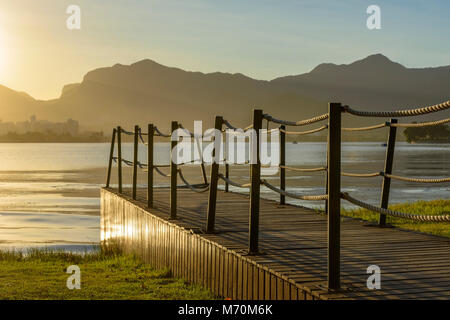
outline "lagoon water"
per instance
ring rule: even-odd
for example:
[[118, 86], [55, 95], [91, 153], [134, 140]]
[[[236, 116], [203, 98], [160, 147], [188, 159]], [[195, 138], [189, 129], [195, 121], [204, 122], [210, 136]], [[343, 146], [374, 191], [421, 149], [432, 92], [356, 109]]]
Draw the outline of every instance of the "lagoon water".
[[[0, 144], [0, 248], [17, 248], [38, 247], [61, 248], [75, 251], [88, 249], [99, 243], [99, 189], [105, 181], [106, 167], [109, 151], [109, 143], [6, 144]], [[428, 178], [450, 176], [450, 144], [417, 144], [397, 143], [393, 173], [403, 176]], [[386, 148], [380, 143], [344, 143], [342, 150], [342, 169], [347, 172], [365, 173], [382, 171]], [[436, 184], [420, 184], [397, 181], [392, 181], [390, 203], [411, 202], [419, 200], [450, 199], [450, 183]], [[317, 167], [325, 165], [326, 147], [325, 143], [287, 143], [287, 166]], [[343, 191], [348, 192], [357, 198], [378, 205], [380, 196], [381, 178], [355, 178], [343, 177], [342, 182]], [[287, 186], [289, 191], [301, 194], [320, 194], [324, 192], [325, 176], [321, 172], [306, 174], [295, 172], [287, 172]], [[231, 167], [231, 179], [241, 182], [248, 181], [248, 167], [244, 166]], [[169, 144], [156, 143], [156, 163], [168, 163]], [[323, 207], [323, 201], [315, 202], [293, 201], [289, 202], [312, 207]], [[123, 148], [124, 158], [131, 159], [133, 145], [126, 143]], [[277, 199], [278, 195], [264, 187], [260, 190], [265, 198]], [[124, 169], [124, 184], [129, 184], [131, 180], [131, 170]], [[199, 172], [197, 167], [189, 167], [186, 172], [192, 177]], [[273, 184], [278, 185], [278, 176], [264, 177]], [[146, 161], [144, 145], [140, 151], [140, 161]], [[161, 186], [167, 186], [168, 182], [158, 177], [156, 183]], [[141, 174], [139, 184], [145, 187], [145, 175]], [[344, 200], [342, 205], [350, 207]], [[113, 183], [115, 183], [115, 176], [113, 171]]]

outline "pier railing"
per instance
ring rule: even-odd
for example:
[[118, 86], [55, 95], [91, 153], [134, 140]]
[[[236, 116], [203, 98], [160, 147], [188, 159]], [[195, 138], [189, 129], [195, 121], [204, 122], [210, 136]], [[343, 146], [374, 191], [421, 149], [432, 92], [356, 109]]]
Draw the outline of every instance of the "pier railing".
[[[216, 144], [212, 155], [214, 160], [211, 164], [210, 181], [208, 182], [202, 155], [201, 137], [188, 133], [196, 141], [201, 159], [192, 161], [200, 164], [203, 184], [192, 184], [187, 181], [179, 165], [171, 160], [169, 165], [159, 165], [154, 163], [154, 136], [171, 138], [171, 154], [179, 139], [172, 139], [172, 135], [179, 129], [187, 131], [176, 121], [171, 121], [171, 134], [164, 134], [153, 124], [149, 124], [146, 134], [137, 125], [132, 133], [119, 127], [113, 129], [106, 186], [110, 187], [112, 164], [116, 161], [118, 169], [118, 192], [122, 194], [122, 163], [133, 167], [132, 197], [136, 200], [137, 184], [137, 171], [139, 167], [147, 173], [147, 206], [153, 208], [154, 171], [166, 178], [170, 178], [170, 219], [177, 219], [177, 189], [188, 188], [196, 192], [209, 192], [205, 229], [207, 233], [215, 232], [216, 207], [218, 194], [218, 180], [223, 180], [225, 184], [225, 192], [229, 192], [229, 185], [239, 188], [250, 189], [248, 253], [254, 255], [259, 254], [259, 232], [260, 190], [261, 184], [280, 195], [280, 204], [285, 204], [286, 197], [311, 201], [326, 201], [325, 211], [328, 216], [327, 238], [328, 242], [328, 288], [334, 290], [340, 289], [340, 244], [341, 198], [355, 205], [379, 214], [379, 227], [385, 227], [387, 216], [426, 222], [450, 222], [450, 215], [425, 215], [404, 213], [388, 209], [391, 179], [417, 183], [439, 183], [450, 182], [450, 177], [434, 179], [399, 176], [392, 174], [397, 128], [434, 126], [450, 122], [450, 118], [431, 122], [411, 123], [399, 123], [397, 118], [423, 115], [444, 110], [450, 108], [450, 101], [423, 108], [385, 112], [374, 112], [354, 110], [348, 106], [343, 106], [339, 103], [330, 103], [327, 113], [308, 119], [297, 121], [280, 120], [258, 109], [253, 110], [253, 123], [241, 131], [252, 129], [250, 158], [257, 161], [244, 162], [250, 167], [250, 182], [243, 184], [230, 180], [230, 169], [229, 162], [225, 161], [225, 175], [219, 172], [220, 160], [227, 160], [216, 156], [215, 152], [221, 148], [220, 144]], [[341, 133], [375, 130], [389, 128], [384, 168], [382, 172], [357, 173], [353, 172], [342, 172], [341, 167], [341, 148], [342, 144]], [[316, 133], [328, 129], [326, 166], [314, 168], [303, 168], [286, 166], [286, 136], [298, 136]], [[279, 130], [280, 153], [279, 170], [279, 188], [261, 177], [260, 144], [263, 121], [267, 121], [267, 131]], [[360, 178], [382, 177], [380, 207], [369, 204], [341, 191], [341, 176]], [[307, 172], [326, 172], [326, 193], [317, 195], [299, 195], [286, 190], [286, 171]], [[360, 117], [391, 118], [390, 121], [371, 126], [350, 128], [342, 127], [342, 114], [348, 114]], [[133, 161], [122, 158], [121, 134], [134, 135]], [[217, 132], [227, 132], [231, 130], [234, 134], [237, 128], [221, 116], [215, 116], [215, 128]], [[139, 140], [147, 146], [147, 164], [139, 163], [138, 158], [138, 146]], [[290, 131], [286, 128], [292, 126], [299, 127], [315, 124], [327, 120], [328, 123], [309, 130], [297, 131]], [[184, 182], [183, 186], [177, 186], [177, 175]], [[280, 126], [269, 130], [269, 122]], [[170, 167], [169, 173], [164, 173], [160, 168]], [[114, 148], [117, 139], [117, 156], [114, 156]]]

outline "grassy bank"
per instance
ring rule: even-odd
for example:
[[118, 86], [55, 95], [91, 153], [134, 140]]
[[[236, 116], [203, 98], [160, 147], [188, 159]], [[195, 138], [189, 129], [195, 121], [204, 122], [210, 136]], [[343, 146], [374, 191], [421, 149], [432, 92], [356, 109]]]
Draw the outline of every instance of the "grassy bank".
[[[145, 264], [136, 257], [106, 251], [81, 255], [59, 252], [50, 252], [35, 250], [26, 255], [15, 252], [0, 252], [0, 299], [153, 299], [168, 299], [172, 300], [181, 299], [212, 299], [213, 295], [207, 290], [197, 286], [191, 285], [180, 279], [173, 278], [169, 270], [157, 270]], [[70, 290], [66, 287], [67, 278], [72, 275], [65, 272], [70, 265], [77, 265], [81, 272], [81, 288]]]
[[[439, 215], [450, 214], [450, 200], [434, 200], [432, 201], [421, 201], [405, 204], [400, 204], [389, 206], [390, 209], [406, 213], [426, 215]], [[412, 221], [412, 220], [396, 218], [387, 216], [387, 223], [400, 228], [432, 234], [441, 236], [450, 237], [450, 223], [433, 223]], [[356, 209], [354, 210], [343, 210], [342, 215], [356, 218], [360, 218], [364, 220], [373, 222], [378, 221], [380, 215], [364, 209]]]

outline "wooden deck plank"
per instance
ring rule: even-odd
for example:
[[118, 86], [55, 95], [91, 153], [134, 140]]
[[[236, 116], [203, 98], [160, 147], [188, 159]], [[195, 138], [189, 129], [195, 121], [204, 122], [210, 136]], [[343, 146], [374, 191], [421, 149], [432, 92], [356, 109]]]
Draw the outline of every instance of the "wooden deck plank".
[[[211, 241], [232, 251], [225, 253], [206, 243], [198, 248], [191, 248], [200, 252], [210, 252], [208, 260], [195, 259], [195, 254], [182, 256], [183, 246], [194, 246], [184, 237], [175, 233], [170, 235], [178, 245], [170, 252], [164, 249], [171, 247], [168, 243], [158, 249], [161, 255], [159, 264], [164, 264], [164, 259], [184, 259], [191, 262], [192, 270], [178, 270], [184, 276], [191, 280], [199, 281], [214, 288], [214, 293], [225, 292], [228, 297], [243, 299], [273, 298], [289, 299], [319, 297], [329, 299], [450, 299], [450, 239], [391, 228], [366, 227], [357, 219], [343, 218], [341, 225], [341, 274], [344, 290], [338, 293], [328, 293], [325, 288], [327, 269], [327, 221], [325, 216], [310, 209], [289, 205], [280, 206], [274, 201], [261, 199], [260, 222], [260, 245], [263, 255], [246, 256], [252, 264], [238, 259], [232, 252], [245, 256], [247, 248], [249, 203], [248, 196], [234, 193], [218, 192], [216, 220], [217, 234], [203, 234], [206, 222], [207, 193], [200, 194], [184, 189], [178, 191], [178, 219], [172, 223], [197, 233], [206, 241]], [[154, 215], [166, 220], [169, 215], [169, 189], [155, 188], [155, 209], [148, 210]], [[381, 290], [367, 290], [367, 267], [373, 264], [381, 266]], [[138, 190], [137, 202], [146, 205], [145, 190]], [[314, 293], [310, 296], [300, 289], [306, 287]], [[212, 270], [211, 279], [205, 277], [208, 269]], [[254, 279], [252, 287], [247, 284], [250, 279]], [[257, 265], [266, 268], [261, 270]]]

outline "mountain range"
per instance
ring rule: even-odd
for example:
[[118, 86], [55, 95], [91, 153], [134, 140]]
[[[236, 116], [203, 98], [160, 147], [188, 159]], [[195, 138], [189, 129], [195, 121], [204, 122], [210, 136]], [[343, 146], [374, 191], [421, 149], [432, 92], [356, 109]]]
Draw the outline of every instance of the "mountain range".
[[[251, 121], [252, 109], [258, 107], [280, 119], [298, 120], [326, 112], [328, 102], [335, 101], [363, 110], [389, 110], [429, 105], [450, 100], [450, 66], [427, 68], [407, 68], [380, 54], [375, 54], [349, 64], [338, 65], [330, 63], [321, 64], [308, 73], [277, 78], [270, 81], [252, 79], [242, 74], [192, 72], [165, 66], [151, 60], [143, 60], [130, 65], [117, 64], [111, 67], [100, 68], [87, 73], [81, 83], [65, 85], [59, 98], [45, 101], [33, 99], [30, 95], [0, 86], [0, 118], [4, 121], [21, 121], [33, 114], [42, 119], [61, 121], [70, 118], [78, 120], [85, 128], [110, 131], [113, 126], [121, 125], [130, 128], [135, 124], [144, 126], [151, 121], [163, 129], [168, 129], [171, 120], [178, 120], [190, 129], [194, 120], [203, 120], [206, 126], [212, 126], [214, 115], [221, 115], [237, 126], [247, 126]], [[345, 117], [345, 122], [354, 125], [370, 123], [369, 119]]]

